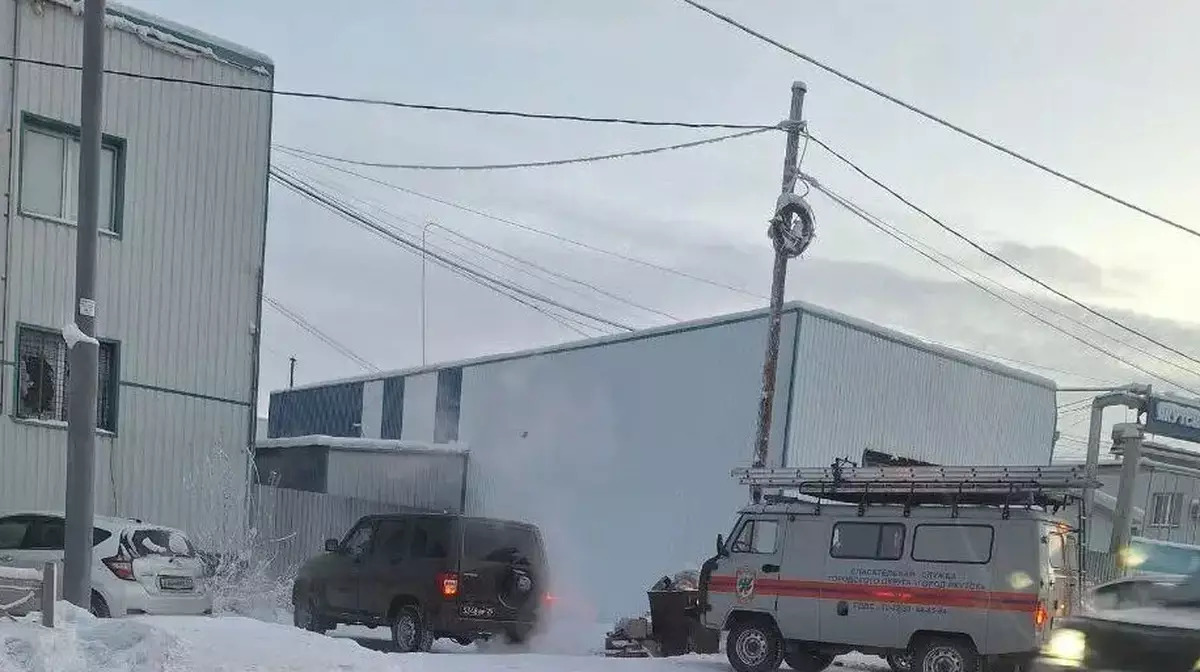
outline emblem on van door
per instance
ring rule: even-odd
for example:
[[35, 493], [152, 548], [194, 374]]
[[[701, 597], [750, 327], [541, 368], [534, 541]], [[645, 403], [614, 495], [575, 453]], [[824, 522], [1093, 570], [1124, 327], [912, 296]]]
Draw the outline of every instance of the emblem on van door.
[[753, 599], [755, 594], [756, 580], [756, 572], [750, 568], [743, 567], [738, 569], [735, 574], [735, 588], [737, 600], [741, 603], [747, 602]]

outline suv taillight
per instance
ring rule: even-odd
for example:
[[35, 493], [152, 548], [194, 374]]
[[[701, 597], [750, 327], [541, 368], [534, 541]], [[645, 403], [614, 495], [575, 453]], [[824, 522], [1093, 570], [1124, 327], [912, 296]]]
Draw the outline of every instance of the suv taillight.
[[437, 575], [438, 589], [443, 598], [450, 599], [458, 596], [459, 583], [458, 574], [455, 572], [442, 572]]
[[132, 566], [132, 561], [125, 557], [122, 552], [117, 555], [105, 558], [102, 561], [116, 577], [123, 580], [132, 581], [136, 581]]

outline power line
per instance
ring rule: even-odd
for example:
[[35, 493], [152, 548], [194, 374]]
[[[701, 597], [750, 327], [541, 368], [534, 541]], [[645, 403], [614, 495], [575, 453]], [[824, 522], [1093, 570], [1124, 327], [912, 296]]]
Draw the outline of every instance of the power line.
[[947, 264], [932, 254], [911, 243], [882, 220], [812, 179], [809, 184], [836, 203], [880, 231], [982, 291], [988, 294], [1041, 323], [1075, 340], [1147, 375], [1194, 394], [1200, 393], [1180, 383], [1153, 372], [1127, 359], [1060, 326], [1033, 312]]
[[275, 147], [282, 152], [321, 166], [349, 175], [419, 198], [433, 202], [564, 243], [583, 249], [676, 276], [723, 289], [764, 301], [767, 297], [759, 293], [667, 266], [662, 265], [574, 239], [555, 233], [436, 196], [428, 194], [391, 182], [380, 179], [305, 156], [292, 153], [280, 147]]
[[763, 133], [768, 129], [757, 129], [718, 136], [695, 141], [657, 146], [643, 149], [562, 159], [511, 163], [485, 164], [412, 164], [377, 162], [352, 159], [281, 145], [275, 146], [295, 153], [344, 164], [364, 167], [394, 169], [434, 171], [484, 171], [549, 167], [592, 163], [610, 160], [636, 157], [681, 150], [742, 138]]
[[979, 350], [930, 339], [922, 339], [929, 343], [954, 350], [982, 357], [1016, 364], [1055, 373], [1072, 376], [1082, 379], [1105, 384], [1109, 382], [1099, 378], [1070, 370], [1039, 364], [1025, 360], [1005, 356], [986, 351]]
[[[375, 98], [293, 90], [285, 90], [148, 74], [122, 70], [105, 69], [105, 74], [137, 80], [190, 85], [204, 88], [270, 94], [274, 96], [369, 105], [424, 111], [461, 113], [469, 115], [621, 125], [648, 127], [666, 127], [696, 129], [737, 130], [775, 130], [778, 125], [717, 122], [696, 122], [569, 114], [543, 113], [502, 109], [417, 103]], [[77, 71], [82, 70], [82, 66], [22, 57], [0, 56], [0, 61]]]
[[681, 0], [687, 4], [715, 18], [816, 67], [842, 80], [869, 92], [937, 124], [1064, 181], [1200, 239], [1200, 230], [1194, 229], [1110, 193], [1029, 157], [914, 105], [786, 45], [724, 14], [718, 12], [694, 0]]
[[[421, 244], [408, 240], [411, 250], [413, 246], [434, 263], [468, 280], [492, 290], [543, 314], [582, 336], [592, 338], [595, 334], [580, 330], [588, 329], [604, 334], [609, 332], [569, 315], [559, 314], [538, 305], [529, 303], [528, 299], [543, 301], [550, 306], [565, 308], [569, 313], [575, 310], [560, 305], [528, 288], [513, 282], [505, 281], [473, 268], [468, 260], [435, 245]], [[406, 240], [396, 229], [376, 219], [362, 216], [362, 219], [351, 219], [350, 221], [395, 244], [398, 240]], [[318, 204], [337, 209], [342, 208], [353, 214], [352, 209], [345, 199], [328, 193], [322, 193]], [[448, 263], [437, 255], [428, 254], [430, 250], [434, 250], [457, 263]], [[587, 314], [582, 314], [595, 321], [607, 324], [607, 320]], [[292, 173], [292, 178], [307, 186], [301, 178]], [[317, 200], [308, 194], [303, 194], [311, 200]], [[347, 212], [337, 211], [347, 217]]]
[[273, 308], [281, 315], [317, 338], [344, 356], [368, 371], [374, 373], [382, 370], [369, 361], [356, 354], [348, 347], [338, 341], [314, 325], [300, 314], [284, 305], [274, 298], [264, 293], [262, 297], [264, 302]]
[[[1124, 330], [1196, 364], [1200, 365], [1200, 360], [1110, 316], [1075, 298], [1059, 290], [981, 245], [965, 234], [936, 217], [866, 171], [850, 159], [833, 149], [819, 138], [810, 136], [813, 141], [853, 170], [916, 212], [981, 253], [1062, 299]], [[1147, 355], [1155, 358], [1188, 374], [1194, 376], [1199, 374], [1168, 359], [1143, 351]]]
[[334, 211], [350, 221], [373, 231], [394, 243], [416, 252], [425, 254], [428, 258], [442, 265], [452, 267], [476, 283], [489, 287], [498, 285], [527, 299], [558, 308], [574, 315], [625, 331], [633, 331], [632, 327], [568, 306], [551, 298], [526, 289], [507, 281], [501, 280], [449, 258], [443, 253], [433, 252], [383, 226], [319, 190], [296, 177], [277, 167], [271, 167], [270, 172], [272, 178], [316, 203]]

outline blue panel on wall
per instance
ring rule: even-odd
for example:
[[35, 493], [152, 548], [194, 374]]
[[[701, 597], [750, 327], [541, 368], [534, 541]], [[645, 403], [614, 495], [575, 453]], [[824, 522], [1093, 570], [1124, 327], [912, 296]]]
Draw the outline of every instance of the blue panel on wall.
[[462, 371], [461, 367], [442, 369], [438, 373], [434, 433], [434, 443], [440, 443], [453, 442], [458, 440], [462, 386]]
[[358, 382], [314, 388], [280, 391], [271, 395], [268, 423], [268, 437], [273, 438], [318, 435], [341, 437], [356, 437], [361, 435], [362, 400], [363, 384]]
[[404, 377], [388, 378], [384, 381], [383, 398], [383, 405], [381, 423], [381, 439], [402, 439], [405, 381]]

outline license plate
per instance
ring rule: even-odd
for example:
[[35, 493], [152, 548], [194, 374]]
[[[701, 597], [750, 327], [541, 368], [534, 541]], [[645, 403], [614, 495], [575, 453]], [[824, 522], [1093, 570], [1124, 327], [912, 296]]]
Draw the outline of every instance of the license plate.
[[495, 614], [495, 608], [490, 606], [469, 604], [460, 606], [460, 614], [465, 617], [472, 618], [492, 618]]
[[193, 577], [169, 576], [160, 576], [158, 580], [160, 589], [171, 591], [192, 591], [195, 587], [195, 583]]

